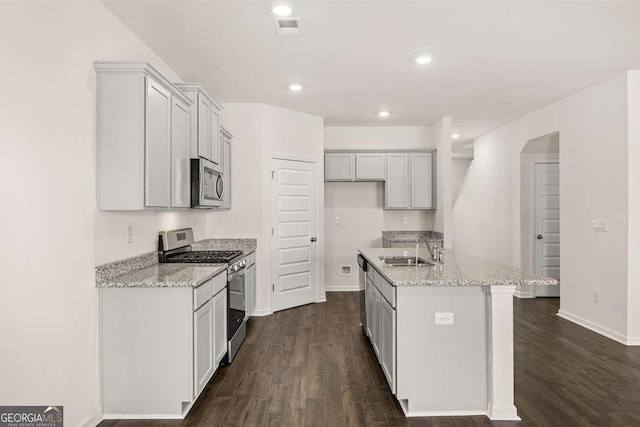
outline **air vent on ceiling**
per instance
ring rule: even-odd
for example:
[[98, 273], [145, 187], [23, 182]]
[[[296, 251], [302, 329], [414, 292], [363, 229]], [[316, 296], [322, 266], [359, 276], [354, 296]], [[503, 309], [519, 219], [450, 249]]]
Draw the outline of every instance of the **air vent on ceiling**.
[[299, 26], [300, 18], [293, 18], [287, 17], [289, 18], [279, 18], [275, 19], [276, 28], [279, 35], [286, 36], [296, 36], [300, 34], [300, 30]]

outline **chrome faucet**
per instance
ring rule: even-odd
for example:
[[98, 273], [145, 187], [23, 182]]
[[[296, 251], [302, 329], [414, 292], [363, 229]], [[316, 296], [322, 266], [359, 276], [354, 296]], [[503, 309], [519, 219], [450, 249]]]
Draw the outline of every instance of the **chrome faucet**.
[[422, 236], [418, 236], [416, 242], [417, 246], [419, 244], [420, 240], [422, 240], [426, 243], [427, 249], [429, 252], [432, 261], [439, 261], [439, 254], [438, 245], [437, 243], [431, 244], [426, 238]]

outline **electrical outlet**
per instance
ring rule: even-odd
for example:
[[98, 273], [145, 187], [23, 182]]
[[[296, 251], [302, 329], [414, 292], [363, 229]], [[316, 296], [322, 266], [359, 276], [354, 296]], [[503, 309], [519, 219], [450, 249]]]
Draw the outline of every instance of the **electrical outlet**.
[[129, 244], [133, 243], [133, 227], [132, 225], [128, 225], [126, 228], [126, 235], [127, 243]]
[[406, 216], [404, 216], [403, 219], [403, 224], [406, 225], [408, 224], [409, 220], [410, 219]]
[[454, 323], [454, 313], [448, 313], [436, 312], [435, 315], [435, 325], [453, 325]]
[[335, 225], [341, 225], [341, 220], [339, 216], [336, 216], [335, 219]]
[[600, 292], [598, 291], [593, 291], [593, 302], [595, 303], [599, 303], [600, 301]]

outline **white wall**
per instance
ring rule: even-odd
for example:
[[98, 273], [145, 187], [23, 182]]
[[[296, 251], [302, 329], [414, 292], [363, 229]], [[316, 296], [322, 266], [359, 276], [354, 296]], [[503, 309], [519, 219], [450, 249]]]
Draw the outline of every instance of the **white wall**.
[[451, 194], [452, 178], [452, 144], [451, 140], [452, 128], [452, 121], [451, 117], [444, 117], [431, 125], [433, 143], [437, 149], [436, 180], [437, 191], [436, 194], [436, 204], [437, 208], [435, 213], [434, 230], [443, 233], [445, 248], [452, 249], [454, 228], [452, 221], [452, 198]]
[[[65, 406], [65, 425], [80, 425], [100, 413], [98, 361], [98, 317], [94, 265], [156, 249], [156, 231], [173, 226], [191, 225], [191, 220], [196, 218], [198, 234], [203, 235], [209, 219], [206, 213], [100, 212], [96, 211], [95, 172], [95, 74], [92, 64], [95, 60], [147, 61], [172, 80], [180, 81], [169, 68], [99, 2], [2, 2], [0, 6], [0, 55], [3, 59], [0, 78], [5, 83], [0, 101], [0, 142], [0, 194], [4, 235], [0, 248], [3, 282], [0, 304], [0, 402], [5, 405], [56, 404]], [[126, 245], [126, 224], [134, 225], [134, 244]]]
[[455, 157], [451, 159], [452, 170], [451, 168], [451, 187], [452, 203], [455, 202], [456, 197], [465, 178], [470, 165], [473, 159], [464, 157]]
[[[324, 207], [326, 238], [325, 253], [325, 274], [327, 290], [358, 290], [358, 274], [356, 258], [358, 248], [367, 247], [382, 247], [381, 232], [385, 230], [432, 230], [434, 226], [434, 212], [418, 210], [384, 210], [384, 183], [366, 182], [326, 182], [324, 186], [325, 195]], [[325, 127], [325, 149], [419, 149], [434, 148], [431, 142], [431, 131], [429, 127]], [[351, 265], [352, 276], [342, 276], [339, 269], [343, 265]], [[336, 217], [340, 218], [340, 225], [336, 225]], [[405, 216], [408, 220], [408, 224], [402, 224]]]
[[628, 340], [636, 345], [640, 344], [640, 71], [630, 71], [628, 75], [628, 136], [629, 154], [628, 158], [629, 178], [629, 216], [628, 259], [628, 292], [627, 315], [628, 329], [627, 334]]
[[[628, 180], [627, 73], [611, 78], [505, 125], [475, 140], [475, 158], [474, 167], [454, 213], [454, 249], [518, 267], [520, 263], [520, 152], [527, 140], [560, 131], [561, 183], [561, 310], [566, 316], [624, 341], [627, 333], [627, 292]], [[609, 233], [594, 232], [591, 228], [592, 218], [608, 218], [610, 225]], [[594, 289], [601, 292], [601, 301], [598, 305], [592, 302]]]
[[324, 296], [324, 271], [322, 267], [324, 259], [324, 220], [322, 207], [324, 195], [322, 182], [324, 158], [323, 152], [324, 142], [324, 119], [320, 117], [262, 104], [226, 104], [221, 118], [222, 124], [234, 134], [232, 153], [232, 213], [214, 225], [211, 233], [216, 237], [258, 237], [256, 308], [259, 314], [266, 314], [271, 311], [269, 234], [269, 159], [275, 156], [314, 161], [317, 167], [318, 197], [318, 245], [320, 294]]

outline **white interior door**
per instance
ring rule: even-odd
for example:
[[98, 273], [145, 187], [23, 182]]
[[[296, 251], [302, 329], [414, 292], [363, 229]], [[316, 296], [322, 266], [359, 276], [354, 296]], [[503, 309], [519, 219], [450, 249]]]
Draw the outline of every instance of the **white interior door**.
[[318, 285], [316, 259], [317, 255], [316, 238], [317, 223], [316, 176], [316, 164], [308, 162], [278, 159], [271, 159], [270, 207], [271, 229], [271, 260], [272, 306], [275, 311], [315, 302]]
[[[534, 240], [534, 258], [533, 263], [535, 272], [558, 280], [560, 279], [560, 230], [559, 163], [536, 163], [534, 171], [534, 210], [535, 231]], [[536, 297], [560, 297], [560, 286], [536, 286], [534, 292]]]

